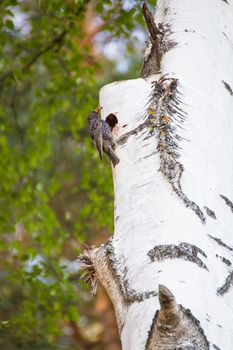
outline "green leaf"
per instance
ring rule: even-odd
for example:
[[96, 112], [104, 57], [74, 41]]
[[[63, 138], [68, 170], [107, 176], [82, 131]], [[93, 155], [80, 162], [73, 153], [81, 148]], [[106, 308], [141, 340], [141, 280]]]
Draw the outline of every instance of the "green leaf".
[[14, 24], [12, 20], [8, 19], [5, 21], [5, 25], [8, 29], [13, 30], [14, 30]]

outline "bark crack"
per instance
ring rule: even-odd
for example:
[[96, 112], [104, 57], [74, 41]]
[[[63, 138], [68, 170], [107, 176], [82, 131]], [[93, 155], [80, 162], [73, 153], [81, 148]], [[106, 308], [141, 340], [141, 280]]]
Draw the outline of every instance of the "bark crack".
[[151, 124], [150, 131], [152, 134], [156, 133], [158, 138], [158, 144], [157, 149], [160, 156], [160, 170], [172, 186], [173, 189], [184, 203], [187, 207], [191, 208], [200, 219], [203, 224], [207, 221], [204, 214], [198, 205], [193, 201], [189, 199], [183, 191], [181, 185], [181, 178], [184, 170], [184, 166], [179, 160], [180, 157], [179, 152], [179, 142], [181, 138], [177, 132], [177, 128], [180, 128], [186, 117], [186, 113], [179, 107], [180, 99], [180, 93], [178, 90], [178, 79], [170, 78], [164, 76], [158, 81], [153, 81], [152, 90], [153, 90], [150, 101], [150, 106], [148, 112], [148, 118]]
[[200, 253], [203, 257], [207, 258], [207, 256], [201, 249], [194, 245], [192, 245], [188, 243], [183, 242], [178, 245], [171, 244], [169, 245], [158, 245], [156, 246], [147, 253], [149, 257], [152, 262], [165, 260], [166, 259], [181, 259], [189, 261], [194, 263], [200, 267], [206, 269], [208, 272], [208, 268], [198, 256]]
[[126, 133], [125, 133], [116, 140], [116, 145], [121, 145], [125, 144], [129, 137], [133, 135], [136, 135], [145, 128], [150, 126], [149, 122], [147, 119], [146, 121], [142, 123], [135, 128]]

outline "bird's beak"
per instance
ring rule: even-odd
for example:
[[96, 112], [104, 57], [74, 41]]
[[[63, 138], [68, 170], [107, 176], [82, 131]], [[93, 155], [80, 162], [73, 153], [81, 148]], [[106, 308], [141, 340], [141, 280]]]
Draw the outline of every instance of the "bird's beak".
[[94, 111], [97, 113], [99, 113], [103, 107], [101, 106], [99, 107], [97, 107]]

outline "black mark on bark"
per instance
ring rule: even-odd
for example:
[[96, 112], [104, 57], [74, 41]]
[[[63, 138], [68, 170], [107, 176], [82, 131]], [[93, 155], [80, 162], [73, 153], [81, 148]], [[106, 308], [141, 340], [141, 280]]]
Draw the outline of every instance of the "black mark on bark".
[[221, 350], [217, 345], [213, 344], [213, 348], [216, 350]]
[[[199, 217], [203, 224], [206, 222], [206, 219], [202, 211], [198, 205], [193, 201], [192, 201], [185, 195], [181, 189], [178, 189], [173, 186], [173, 188], [180, 198], [182, 199], [186, 206], [187, 207], [191, 208], [196, 214]], [[182, 175], [183, 171], [183, 168], [182, 171], [180, 175]]]
[[146, 299], [157, 296], [157, 292], [153, 291], [148, 291], [141, 293], [137, 292], [129, 286], [129, 282], [126, 276], [127, 272], [127, 268], [122, 268], [122, 264], [116, 256], [114, 248], [112, 244], [112, 240], [110, 239], [105, 246], [107, 258], [108, 258], [108, 264], [109, 268], [112, 273], [113, 276], [116, 280], [122, 295], [123, 299], [126, 304], [126, 305], [130, 305], [135, 302], [141, 302], [145, 300]]
[[195, 32], [195, 30], [190, 30], [186, 29], [183, 31], [188, 32], [196, 33]]
[[158, 152], [155, 151], [150, 154], [145, 156], [144, 155], [144, 159], [148, 158], [156, 154]]
[[218, 294], [223, 295], [228, 292], [230, 288], [233, 284], [233, 272], [231, 272], [227, 277], [222, 287], [218, 288], [217, 291]]
[[232, 265], [230, 261], [231, 260], [229, 260], [224, 257], [220, 256], [217, 254], [216, 253], [216, 257], [220, 259], [222, 259], [220, 260], [228, 266], [231, 266]]
[[136, 135], [145, 128], [147, 128], [149, 127], [149, 123], [147, 119], [145, 122], [139, 125], [135, 128], [126, 133], [125, 133], [116, 140], [116, 145], [121, 145], [125, 144], [130, 136], [135, 135]]
[[233, 203], [225, 196], [221, 194], [220, 193], [220, 197], [225, 201], [226, 205], [230, 207], [230, 208], [233, 213]]
[[219, 238], [214, 237], [209, 234], [208, 235], [209, 237], [220, 245], [231, 251], [233, 251], [233, 248], [225, 243]]
[[220, 258], [226, 265], [231, 266], [232, 264], [229, 259], [227, 259], [224, 257], [220, 256]]
[[213, 219], [217, 219], [216, 215], [215, 215], [214, 211], [213, 211], [206, 206], [203, 208], [205, 208], [207, 215], [213, 218]]
[[228, 4], [230, 3], [226, 0], [222, 0], [226, 3]]
[[167, 259], [177, 259], [175, 258], [186, 260], [192, 262], [196, 264], [200, 267], [205, 269], [208, 270], [207, 266], [206, 266], [198, 256], [198, 254], [201, 254], [204, 258], [208, 257], [206, 255], [201, 249], [194, 245], [192, 245], [188, 243], [183, 242], [178, 245], [158, 245], [156, 246], [148, 252], [148, 257], [149, 255], [151, 262], [157, 261], [161, 261]]
[[161, 56], [162, 55], [166, 54], [165, 53], [178, 46], [178, 43], [171, 39], [172, 30], [171, 29], [171, 25], [167, 23], [159, 23], [159, 25], [158, 26], [160, 31], [162, 31], [163, 35], [160, 45]]
[[222, 81], [222, 82], [224, 85], [226, 89], [230, 94], [232, 97], [233, 95], [233, 91], [229, 84], [227, 83], [223, 80]]

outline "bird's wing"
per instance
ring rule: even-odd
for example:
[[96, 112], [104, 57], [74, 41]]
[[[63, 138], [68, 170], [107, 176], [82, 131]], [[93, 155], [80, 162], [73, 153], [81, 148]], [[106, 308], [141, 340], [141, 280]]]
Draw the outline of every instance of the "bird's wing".
[[102, 124], [100, 119], [98, 119], [97, 121], [96, 119], [95, 132], [95, 144], [100, 156], [101, 161], [102, 160], [103, 150], [103, 141], [102, 128]]

